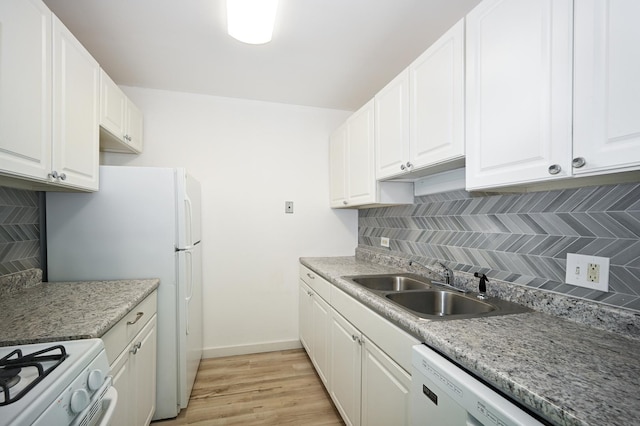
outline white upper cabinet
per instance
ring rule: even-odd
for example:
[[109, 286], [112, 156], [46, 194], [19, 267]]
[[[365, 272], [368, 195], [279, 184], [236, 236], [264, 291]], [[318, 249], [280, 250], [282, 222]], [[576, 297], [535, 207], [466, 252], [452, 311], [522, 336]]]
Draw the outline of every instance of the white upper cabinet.
[[0, 26], [2, 33], [0, 40], [0, 174], [12, 179], [2, 183], [33, 189], [48, 189], [44, 184], [73, 189], [98, 190], [98, 64], [87, 51], [40, 0], [3, 0], [0, 4]]
[[347, 132], [346, 123], [338, 128], [331, 136], [329, 145], [330, 185], [330, 207], [344, 207], [348, 205], [347, 180]]
[[347, 170], [348, 188], [349, 198], [348, 202], [353, 205], [360, 205], [374, 202], [376, 198], [376, 181], [374, 167], [374, 108], [373, 101], [370, 101], [350, 117], [347, 122], [347, 159], [348, 163]]
[[53, 20], [53, 65], [54, 87], [53, 144], [53, 169], [59, 174], [58, 183], [91, 190], [98, 190], [99, 162], [99, 65], [95, 60], [62, 23], [54, 15]]
[[378, 180], [405, 174], [410, 166], [409, 115], [409, 73], [408, 69], [401, 73], [378, 93], [375, 97], [375, 135], [376, 157], [376, 176]]
[[101, 151], [131, 153], [141, 153], [143, 146], [143, 117], [140, 111], [128, 98], [124, 93], [102, 69], [100, 75], [100, 147]]
[[[464, 111], [464, 20], [460, 20], [417, 59], [409, 66], [410, 82], [410, 160], [412, 169], [418, 169], [443, 163], [464, 159], [465, 152]], [[465, 163], [458, 162], [459, 167]]]
[[351, 208], [367, 206], [398, 204], [411, 204], [413, 200], [413, 184], [405, 182], [378, 182], [375, 175], [374, 114], [374, 101], [371, 100], [348, 118], [346, 122], [333, 133], [330, 139], [330, 206], [336, 208]]
[[572, 37], [572, 0], [485, 0], [467, 15], [466, 26], [466, 179], [468, 190], [550, 180], [571, 175]]
[[40, 0], [1, 0], [0, 8], [0, 170], [13, 175], [45, 181], [51, 170], [51, 149], [52, 91], [51, 68], [52, 63], [51, 22], [52, 13]]
[[574, 78], [574, 100], [573, 171], [576, 175], [595, 174], [636, 169], [640, 166], [640, 27], [637, 19], [640, 14], [640, 2], [636, 0], [580, 0], [575, 3]]
[[404, 71], [400, 74], [376, 95], [375, 102], [376, 157], [377, 161], [376, 175], [379, 180], [397, 177], [417, 177], [464, 165], [465, 148], [464, 141], [464, 20], [461, 20], [442, 36]]

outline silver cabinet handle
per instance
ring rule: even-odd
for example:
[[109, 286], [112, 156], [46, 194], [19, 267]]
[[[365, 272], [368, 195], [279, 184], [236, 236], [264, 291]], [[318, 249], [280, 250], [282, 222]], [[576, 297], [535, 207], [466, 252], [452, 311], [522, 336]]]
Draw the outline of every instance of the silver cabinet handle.
[[406, 167], [403, 163], [400, 167], [400, 168], [402, 171], [406, 170]]
[[558, 174], [562, 170], [560, 165], [556, 164], [549, 166], [548, 170], [549, 174], [554, 175]]
[[572, 160], [572, 164], [573, 168], [579, 168], [583, 167], [586, 163], [586, 160], [582, 157], [577, 157]]
[[407, 169], [409, 169], [413, 167], [412, 163], [411, 162], [407, 162], [406, 165]]
[[305, 274], [311, 279], [315, 279], [315, 276], [314, 276], [309, 273]]
[[313, 292], [309, 291], [307, 291], [308, 296], [312, 297], [314, 294]]
[[352, 336], [352, 340], [358, 344], [358, 345], [362, 345], [362, 340], [359, 336], [353, 335]]
[[48, 174], [48, 176], [49, 178], [57, 180], [66, 180], [67, 177], [65, 173], [62, 173], [60, 174], [55, 170]]
[[345, 199], [345, 201], [343, 201], [343, 205], [348, 205], [348, 203]]
[[131, 136], [127, 135], [124, 135], [124, 138], [125, 140], [130, 142], [132, 140]]
[[144, 314], [143, 312], [137, 312], [136, 317], [134, 321], [127, 321], [126, 325], [133, 325], [137, 323]]
[[135, 344], [134, 344], [130, 352], [135, 355], [141, 347], [142, 343], [143, 342], [139, 342]]

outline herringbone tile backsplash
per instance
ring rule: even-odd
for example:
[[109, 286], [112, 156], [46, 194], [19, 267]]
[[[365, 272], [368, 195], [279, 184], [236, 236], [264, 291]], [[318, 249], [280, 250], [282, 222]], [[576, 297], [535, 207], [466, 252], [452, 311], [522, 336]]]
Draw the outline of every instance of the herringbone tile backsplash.
[[40, 242], [38, 195], [37, 192], [0, 187], [0, 276], [40, 267]]
[[[479, 270], [494, 278], [575, 296], [640, 311], [640, 183], [510, 195], [472, 194], [463, 190], [417, 197], [414, 205], [359, 210], [359, 246], [380, 250], [380, 237], [389, 237], [391, 254], [395, 251], [432, 260], [446, 261], [454, 269], [472, 272]], [[566, 253], [574, 253], [610, 257], [610, 291], [606, 293], [565, 284]]]

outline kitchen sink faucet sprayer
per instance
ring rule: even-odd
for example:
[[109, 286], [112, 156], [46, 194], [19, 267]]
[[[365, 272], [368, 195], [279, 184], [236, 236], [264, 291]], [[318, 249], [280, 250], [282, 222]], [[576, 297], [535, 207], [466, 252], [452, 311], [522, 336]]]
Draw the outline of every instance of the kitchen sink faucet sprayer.
[[478, 272], [474, 272], [474, 277], [480, 278], [479, 283], [479, 294], [476, 296], [480, 299], [485, 299], [489, 296], [486, 295], [486, 283], [489, 282], [489, 281], [485, 274], [479, 274]]

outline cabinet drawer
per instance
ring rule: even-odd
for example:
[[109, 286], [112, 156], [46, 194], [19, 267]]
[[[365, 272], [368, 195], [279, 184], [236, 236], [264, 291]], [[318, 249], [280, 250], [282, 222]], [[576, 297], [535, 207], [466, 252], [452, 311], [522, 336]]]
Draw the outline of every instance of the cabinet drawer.
[[346, 318], [365, 335], [372, 341], [407, 372], [411, 371], [411, 347], [420, 342], [415, 338], [391, 323], [387, 320], [336, 287], [332, 286], [331, 291], [331, 303], [334, 309]]
[[151, 319], [157, 311], [157, 291], [154, 291], [127, 314], [115, 325], [104, 334], [101, 338], [103, 340], [109, 363], [113, 364], [117, 357], [125, 348], [129, 343]]
[[327, 281], [319, 275], [310, 269], [300, 264], [300, 279], [302, 280], [318, 294], [326, 301], [330, 300], [331, 289], [332, 285]]

